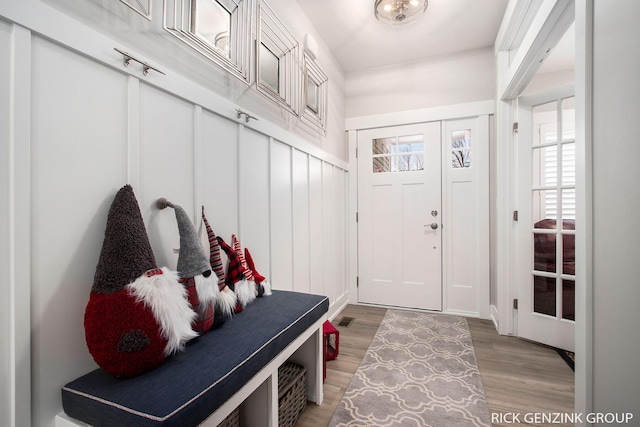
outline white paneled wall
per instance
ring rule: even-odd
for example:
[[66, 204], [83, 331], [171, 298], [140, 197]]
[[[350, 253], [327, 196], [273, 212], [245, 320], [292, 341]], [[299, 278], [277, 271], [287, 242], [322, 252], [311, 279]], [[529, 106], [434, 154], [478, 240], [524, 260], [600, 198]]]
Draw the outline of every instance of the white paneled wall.
[[[18, 142], [30, 146], [30, 187], [17, 189], [31, 194], [31, 217], [30, 267], [31, 275], [31, 344], [33, 425], [46, 425], [59, 408], [59, 388], [65, 381], [91, 369], [93, 364], [84, 340], [83, 316], [99, 254], [108, 210], [115, 191], [127, 180], [127, 77], [39, 37], [32, 36], [31, 51], [31, 139]], [[23, 311], [29, 307], [15, 307]]]
[[310, 292], [317, 294], [324, 294], [324, 264], [316, 261], [323, 260], [324, 253], [323, 248], [326, 244], [324, 241], [325, 234], [323, 228], [323, 188], [322, 163], [319, 159], [313, 158], [309, 158], [309, 195], [310, 217], [310, 260], [314, 261], [310, 266]]
[[323, 292], [334, 299], [333, 290], [327, 285], [335, 280], [335, 266], [334, 262], [335, 246], [335, 234], [330, 226], [334, 221], [334, 213], [333, 209], [334, 200], [330, 197], [334, 192], [334, 174], [332, 166], [324, 163], [322, 169], [322, 190], [323, 194], [322, 198], [323, 204], [322, 209], [323, 219], [322, 223], [323, 239], [322, 255], [321, 259], [324, 266], [323, 283], [325, 284]]
[[200, 163], [202, 170], [202, 181], [200, 194], [201, 204], [205, 206], [207, 218], [215, 232], [226, 239], [239, 230], [239, 215], [238, 210], [239, 202], [238, 165], [238, 138], [239, 128], [237, 124], [203, 109], [202, 114], [202, 125], [200, 129], [202, 145]]
[[272, 139], [270, 146], [270, 162], [271, 166], [270, 177], [271, 202], [270, 206], [271, 228], [272, 232], [271, 241], [271, 247], [273, 255], [271, 261], [271, 276], [272, 284], [280, 289], [294, 290], [293, 277], [293, 221], [292, 198], [292, 148]]
[[139, 94], [139, 123], [135, 126], [139, 128], [140, 135], [138, 164], [131, 164], [130, 168], [134, 171], [133, 176], [139, 175], [139, 186], [132, 183], [143, 217], [146, 221], [147, 232], [159, 266], [176, 267], [177, 258], [174, 249], [179, 249], [179, 235], [175, 215], [172, 209], [159, 211], [154, 204], [158, 198], [163, 197], [183, 207], [193, 220], [194, 184], [194, 109], [192, 104], [146, 84], [141, 84]]
[[[259, 271], [278, 289], [325, 294], [330, 297], [332, 314], [347, 301], [348, 258], [346, 249], [347, 165], [301, 140], [262, 121], [254, 125], [235, 120], [229, 105], [176, 77], [146, 79], [120, 66], [106, 64], [87, 54], [0, 20], [0, 55], [11, 59], [0, 64], [0, 167], [0, 223], [2, 239], [0, 250], [0, 280], [8, 284], [9, 307], [2, 306], [2, 324], [13, 325], [14, 330], [3, 329], [0, 338], [11, 343], [0, 352], [1, 379], [0, 424], [50, 426], [61, 409], [60, 386], [96, 367], [85, 345], [83, 318], [101, 248], [108, 210], [117, 190], [129, 182], [134, 188], [158, 265], [176, 268], [179, 237], [173, 209], [159, 211], [154, 204], [162, 196], [183, 207], [200, 230], [203, 244], [207, 241], [200, 219], [200, 206], [205, 205], [207, 216], [216, 233], [230, 242], [232, 232], [238, 235], [242, 245], [250, 248]], [[31, 410], [19, 412], [16, 396], [31, 394]], [[14, 30], [21, 31], [20, 43], [27, 59], [16, 60]], [[10, 340], [13, 333], [26, 336], [25, 353], [16, 364], [20, 340]], [[12, 211], [25, 205], [12, 232]], [[30, 76], [20, 88], [15, 85], [16, 76]], [[11, 101], [19, 95], [26, 106], [18, 109]], [[27, 289], [27, 298], [19, 299], [21, 289]], [[14, 277], [31, 279], [18, 285]], [[15, 325], [25, 314], [30, 321]]]
[[[270, 246], [270, 220], [269, 207], [270, 203], [269, 178], [269, 138], [263, 135], [248, 129], [241, 129], [239, 141], [240, 147], [239, 174], [240, 218], [239, 229], [235, 231], [243, 247], [249, 247], [259, 272], [272, 281]], [[230, 242], [231, 235], [221, 237]], [[225, 185], [223, 180], [219, 185]]]
[[[15, 344], [12, 339], [13, 333], [13, 320], [12, 316], [13, 292], [16, 283], [11, 279], [10, 261], [12, 228], [11, 213], [11, 200], [5, 200], [9, 203], [0, 203], [0, 288], [5, 296], [0, 301], [0, 322], [3, 326], [0, 330], [0, 342], [10, 344], [0, 346], [0, 383], [4, 385], [0, 392], [0, 425], [10, 425], [13, 405], [12, 398], [15, 394], [15, 390], [13, 381]], [[11, 168], [12, 149], [10, 132], [11, 74], [11, 61], [0, 61], [0, 194], [11, 197]], [[12, 49], [11, 26], [0, 19], [0, 58], [10, 58]]]
[[311, 267], [310, 249], [311, 233], [311, 206], [309, 182], [309, 164], [310, 160], [308, 155], [294, 148], [292, 158], [292, 202], [293, 210], [296, 214], [293, 217], [293, 243], [292, 247], [293, 251], [293, 281], [295, 290], [301, 292], [311, 292], [311, 281], [310, 277]]

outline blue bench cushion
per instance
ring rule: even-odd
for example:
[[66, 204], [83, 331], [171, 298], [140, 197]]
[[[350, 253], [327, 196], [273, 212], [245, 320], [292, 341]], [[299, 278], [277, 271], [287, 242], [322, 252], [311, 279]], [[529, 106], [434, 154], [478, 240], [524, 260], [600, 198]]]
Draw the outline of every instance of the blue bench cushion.
[[323, 296], [286, 291], [273, 291], [273, 295], [258, 299], [225, 323], [220, 329], [213, 330], [189, 343], [185, 351], [167, 359], [164, 364], [157, 369], [134, 378], [118, 379], [99, 368], [69, 383], [62, 388], [62, 401], [64, 412], [77, 420], [97, 426], [190, 426], [199, 424], [224, 403], [288, 345], [328, 311], [329, 301]]

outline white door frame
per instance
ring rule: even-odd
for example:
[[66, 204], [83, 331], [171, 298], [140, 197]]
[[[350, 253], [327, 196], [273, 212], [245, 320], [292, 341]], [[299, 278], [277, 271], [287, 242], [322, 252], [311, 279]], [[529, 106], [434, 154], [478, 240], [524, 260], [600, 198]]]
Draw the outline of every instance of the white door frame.
[[[358, 171], [356, 154], [357, 140], [357, 131], [361, 130], [415, 123], [452, 120], [467, 117], [489, 116], [494, 114], [496, 104], [494, 100], [486, 100], [475, 102], [412, 110], [368, 116], [350, 118], [346, 120], [349, 167], [349, 205], [348, 209], [349, 225], [349, 303], [357, 304], [358, 247], [356, 217], [357, 209], [357, 193]], [[487, 295], [479, 300], [481, 305], [478, 316], [487, 318], [489, 314], [488, 298], [489, 290], [489, 283], [481, 290]], [[443, 298], [445, 298], [446, 289], [443, 289]]]
[[[542, 2], [534, 0], [521, 0], [517, 2], [510, 2], [505, 14], [495, 43], [497, 80], [496, 104], [497, 158], [497, 201], [496, 205], [497, 225], [497, 297], [496, 306], [492, 307], [493, 319], [500, 334], [510, 335], [515, 333], [516, 315], [513, 305], [515, 297], [516, 270], [513, 266], [518, 262], [515, 257], [516, 239], [516, 230], [513, 214], [518, 208], [518, 200], [517, 147], [515, 143], [513, 126], [516, 115], [515, 99], [520, 95], [534, 76], [541, 63], [573, 23], [575, 13], [574, 0], [546, 0]], [[517, 53], [513, 56], [514, 48]]]
[[[521, 43], [519, 51], [523, 52], [520, 58], [529, 57], [528, 61], [512, 61], [511, 52], [514, 37], [525, 32], [528, 40], [544, 39], [550, 28], [556, 35], [565, 33], [567, 22], [545, 24], [549, 17], [549, 8], [535, 16], [534, 21], [527, 25], [523, 24], [522, 12], [531, 6], [536, 0], [521, 0], [517, 2], [509, 2], [496, 42], [497, 97], [496, 112], [497, 119], [498, 181], [497, 209], [498, 221], [497, 239], [498, 249], [498, 300], [495, 309], [497, 327], [500, 334], [512, 334], [514, 329], [514, 312], [512, 305], [514, 290], [510, 283], [514, 283], [513, 252], [515, 230], [511, 218], [512, 212], [518, 207], [514, 189], [517, 184], [517, 175], [512, 166], [515, 156], [512, 127], [515, 109], [512, 100], [517, 97], [533, 75], [528, 68], [537, 69], [535, 63], [544, 57], [546, 46]], [[577, 1], [545, 0], [546, 7], [568, 3], [575, 27], [575, 84], [576, 106], [576, 200], [576, 353], [582, 356], [576, 360], [575, 383], [575, 412], [580, 413], [590, 413], [593, 409], [593, 310], [591, 305], [593, 300], [592, 263], [592, 172], [592, 143], [591, 116], [593, 99], [592, 94], [593, 26], [594, 0]], [[529, 79], [523, 79], [514, 91], [515, 77], [520, 78], [527, 73]], [[511, 86], [511, 97], [504, 89]]]

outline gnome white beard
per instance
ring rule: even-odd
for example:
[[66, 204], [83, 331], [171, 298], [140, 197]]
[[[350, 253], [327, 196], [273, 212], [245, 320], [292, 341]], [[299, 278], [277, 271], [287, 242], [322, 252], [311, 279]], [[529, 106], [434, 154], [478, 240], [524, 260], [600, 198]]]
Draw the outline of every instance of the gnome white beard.
[[272, 294], [272, 288], [270, 284], [267, 280], [263, 280], [259, 285], [260, 286], [263, 288], [263, 292], [264, 290], [263, 296], [271, 296]]
[[216, 305], [215, 303], [219, 297], [220, 292], [217, 283], [217, 276], [211, 275], [208, 277], [201, 275], [194, 276], [195, 287], [202, 312], [206, 311], [207, 307]]
[[160, 333], [168, 341], [164, 352], [167, 356], [183, 349], [186, 342], [198, 336], [192, 329], [191, 322], [195, 319], [196, 314], [189, 305], [187, 297], [187, 290], [178, 281], [178, 275], [163, 266], [162, 273], [149, 277], [143, 275], [127, 286], [133, 296], [152, 310], [155, 318], [160, 325]]
[[256, 299], [255, 289], [255, 285], [253, 281], [248, 281], [247, 278], [235, 283], [235, 292], [237, 295], [238, 301], [242, 307], [245, 307]]
[[[231, 317], [237, 304], [237, 297], [235, 293], [229, 288], [225, 287], [220, 293], [217, 306], [225, 317]], [[224, 280], [221, 281], [224, 282]]]

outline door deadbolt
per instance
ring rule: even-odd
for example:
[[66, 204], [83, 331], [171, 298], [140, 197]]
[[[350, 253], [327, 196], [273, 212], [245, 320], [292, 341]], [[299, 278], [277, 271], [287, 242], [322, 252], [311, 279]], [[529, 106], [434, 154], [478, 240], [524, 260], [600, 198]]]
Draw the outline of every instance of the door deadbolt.
[[435, 217], [438, 215], [438, 211], [436, 210], [432, 210], [431, 213], [432, 216]]

